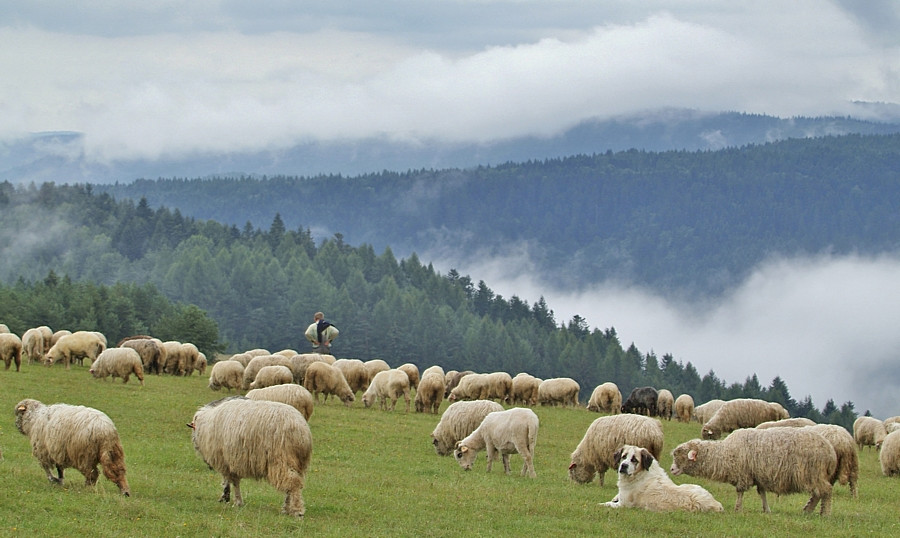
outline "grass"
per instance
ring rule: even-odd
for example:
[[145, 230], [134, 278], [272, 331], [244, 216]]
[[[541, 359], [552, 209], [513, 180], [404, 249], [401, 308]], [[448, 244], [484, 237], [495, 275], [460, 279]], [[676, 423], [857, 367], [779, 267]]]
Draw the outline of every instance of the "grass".
[[[747, 492], [742, 513], [734, 512], [734, 487], [684, 476], [676, 480], [703, 484], [727, 509], [720, 514], [658, 513], [598, 506], [616, 495], [614, 472], [606, 472], [606, 484], [577, 485], [566, 478], [569, 456], [596, 415], [583, 409], [535, 408], [541, 422], [535, 455], [536, 479], [518, 476], [523, 461], [515, 455], [510, 459], [515, 474], [505, 477], [499, 464], [487, 474], [482, 453], [474, 470], [466, 473], [450, 458], [435, 455], [428, 436], [439, 419], [433, 415], [364, 409], [359, 401], [350, 409], [334, 401], [318, 405], [309, 421], [315, 445], [304, 495], [306, 515], [300, 520], [279, 514], [284, 496], [262, 481], [246, 480], [241, 484], [246, 506], [238, 508], [218, 502], [221, 478], [207, 468], [193, 450], [187, 424], [198, 407], [227, 394], [208, 390], [205, 379], [147, 376], [146, 384], [94, 381], [83, 366], [69, 370], [23, 365], [21, 372], [0, 371], [0, 482], [4, 494], [0, 506], [0, 535], [84, 536], [285, 536], [300, 533], [318, 536], [575, 536], [601, 533], [684, 536], [897, 535], [900, 531], [896, 508], [900, 503], [900, 480], [882, 477], [876, 453], [868, 448], [861, 453], [860, 499], [851, 499], [847, 487], [836, 486], [831, 517], [801, 514], [806, 495], [768, 496], [773, 513], [763, 515], [757, 494]], [[117, 425], [125, 450], [132, 498], [120, 497], [116, 487], [102, 476], [95, 487], [85, 487], [82, 475], [69, 468], [64, 488], [49, 484], [31, 453], [28, 440], [14, 428], [14, 404], [25, 398], [92, 406], [106, 412]], [[668, 469], [672, 447], [699, 435], [699, 425], [666, 422], [663, 466]]]

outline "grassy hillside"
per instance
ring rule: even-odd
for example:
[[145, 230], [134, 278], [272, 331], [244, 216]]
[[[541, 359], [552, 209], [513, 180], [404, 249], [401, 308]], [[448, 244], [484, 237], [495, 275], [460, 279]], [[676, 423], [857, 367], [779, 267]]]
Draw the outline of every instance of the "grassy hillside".
[[[67, 370], [24, 365], [21, 372], [0, 371], [0, 480], [4, 493], [0, 508], [0, 534], [60, 536], [283, 536], [301, 533], [316, 536], [453, 536], [466, 535], [521, 536], [525, 535], [572, 536], [611, 532], [642, 536], [659, 534], [769, 536], [799, 535], [836, 536], [897, 533], [896, 508], [900, 502], [900, 480], [881, 477], [876, 452], [866, 449], [861, 455], [860, 499], [852, 500], [846, 487], [836, 486], [831, 518], [801, 514], [805, 495], [769, 496], [773, 514], [761, 514], [758, 497], [749, 491], [743, 513], [733, 513], [735, 494], [733, 487], [686, 477], [676, 480], [702, 483], [728, 509], [723, 514], [656, 514], [630, 509], [612, 510], [597, 505], [615, 496], [615, 474], [607, 472], [605, 486], [572, 484], [566, 477], [570, 454], [597, 415], [582, 409], [536, 408], [541, 424], [535, 455], [536, 480], [518, 476], [523, 461], [512, 455], [513, 476], [503, 476], [502, 465], [487, 475], [483, 453], [474, 471], [464, 473], [451, 458], [435, 456], [428, 437], [438, 420], [438, 416], [364, 409], [359, 401], [350, 409], [332, 401], [318, 406], [310, 420], [314, 441], [312, 464], [303, 493], [307, 512], [302, 520], [279, 514], [284, 497], [265, 482], [243, 481], [244, 508], [218, 503], [220, 480], [193, 451], [187, 424], [197, 407], [226, 394], [208, 390], [205, 379], [147, 376], [145, 386], [93, 380], [84, 366]], [[78, 471], [67, 470], [65, 488], [50, 486], [30, 451], [29, 441], [14, 428], [14, 404], [27, 396], [44, 402], [88, 405], [103, 410], [116, 422], [124, 446], [132, 498], [119, 497], [116, 487], [102, 476], [96, 488], [85, 487]], [[669, 453], [676, 444], [699, 435], [699, 424], [665, 423], [664, 468], [671, 464]]]

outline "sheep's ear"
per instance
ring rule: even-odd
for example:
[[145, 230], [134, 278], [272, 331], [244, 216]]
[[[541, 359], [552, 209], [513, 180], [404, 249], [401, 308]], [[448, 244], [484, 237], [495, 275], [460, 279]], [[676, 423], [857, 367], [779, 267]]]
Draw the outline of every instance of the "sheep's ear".
[[571, 462], [568, 468], [570, 470], [574, 469], [576, 467], [576, 463], [575, 462]]
[[654, 460], [653, 456], [648, 450], [644, 448], [641, 452], [641, 464], [642, 468], [646, 470], [650, 468]]
[[470, 449], [466, 446], [461, 446], [460, 448], [459, 446], [459, 450], [461, 453], [465, 453]]
[[195, 427], [193, 422], [191, 423], [187, 423], [186, 426], [192, 429], [196, 428]]
[[24, 405], [19, 405], [16, 410], [16, 412], [23, 412], [26, 410], [26, 406]]
[[692, 449], [688, 452], [687, 459], [690, 461], [696, 461], [697, 457], [697, 451]]

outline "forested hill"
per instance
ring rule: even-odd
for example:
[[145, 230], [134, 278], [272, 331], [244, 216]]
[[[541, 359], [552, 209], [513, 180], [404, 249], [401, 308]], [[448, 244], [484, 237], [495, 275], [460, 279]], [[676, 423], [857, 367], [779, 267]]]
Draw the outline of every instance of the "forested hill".
[[716, 151], [614, 152], [462, 170], [419, 170], [358, 176], [199, 178], [174, 178], [95, 186], [95, 190], [137, 200], [145, 196], [151, 206], [178, 208], [183, 214], [238, 225], [267, 226], [278, 212], [288, 228], [309, 227], [317, 238], [340, 233], [349, 244], [368, 243], [381, 250], [388, 245], [401, 256], [414, 252], [427, 259], [449, 258], [458, 260], [525, 245], [545, 278], [574, 287], [610, 278], [649, 286], [661, 292], [719, 293], [739, 280], [760, 261], [771, 254], [878, 252], [900, 249], [900, 135], [849, 136], [797, 139]]

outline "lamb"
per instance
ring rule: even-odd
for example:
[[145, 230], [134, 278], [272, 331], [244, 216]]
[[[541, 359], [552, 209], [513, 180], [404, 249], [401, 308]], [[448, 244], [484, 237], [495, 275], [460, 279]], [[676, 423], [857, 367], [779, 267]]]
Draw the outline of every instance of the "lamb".
[[658, 391], [657, 410], [657, 415], [667, 420], [671, 420], [674, 408], [674, 398], [672, 393], [667, 389], [661, 389]]
[[538, 402], [543, 406], [550, 405], [555, 406], [560, 403], [564, 407], [570, 404], [574, 407], [578, 407], [578, 396], [580, 388], [579, 384], [573, 379], [566, 377], [562, 378], [555, 378], [543, 380], [540, 384], [538, 390]]
[[538, 398], [538, 391], [541, 380], [527, 373], [522, 372], [512, 378], [512, 390], [511, 403], [514, 405], [522, 404], [523, 405], [533, 406], [537, 404]]
[[641, 415], [627, 413], [600, 417], [594, 420], [572, 454], [568, 472], [571, 479], [579, 483], [589, 483], [599, 474], [599, 485], [603, 485], [605, 472], [610, 468], [615, 468], [614, 455], [617, 449], [626, 444], [645, 448], [658, 460], [662, 451], [664, 439], [662, 425], [659, 420]]
[[795, 418], [791, 418], [768, 421], [761, 423], [756, 426], [757, 429], [765, 429], [775, 427], [803, 427], [816, 425], [816, 423], [810, 419], [803, 417], [797, 417]]
[[254, 380], [249, 386], [250, 389], [259, 389], [293, 382], [293, 375], [288, 367], [281, 365], [272, 365], [262, 367], [257, 374]]
[[701, 424], [705, 424], [726, 401], [719, 399], [714, 399], [694, 408], [693, 418]]
[[372, 359], [364, 363], [369, 376], [370, 383], [376, 374], [381, 371], [389, 370], [390, 366], [382, 359]]
[[405, 363], [400, 366], [396, 369], [398, 369], [405, 372], [409, 379], [411, 389], [417, 390], [418, 384], [419, 386], [420, 376], [419, 371], [417, 366], [411, 363]]
[[495, 411], [503, 411], [503, 406], [490, 400], [474, 400], [472, 401], [461, 401], [453, 403], [445, 410], [439, 422], [431, 434], [433, 445], [437, 454], [443, 456], [450, 455], [455, 447], [456, 443], [464, 438], [474, 431], [488, 414]]
[[313, 362], [306, 370], [304, 382], [304, 386], [314, 397], [317, 404], [318, 400], [319, 392], [325, 395], [323, 400], [327, 401], [328, 395], [333, 394], [339, 398], [347, 407], [351, 406], [355, 399], [354, 393], [351, 390], [346, 380], [338, 369], [331, 365], [325, 362]]
[[227, 360], [214, 363], [209, 376], [209, 389], [218, 391], [223, 387], [230, 392], [232, 389], [239, 390], [242, 388], [244, 368], [240, 362], [231, 360]]
[[145, 338], [134, 338], [121, 342], [119, 347], [134, 349], [141, 356], [144, 371], [148, 373], [156, 373], [158, 376], [162, 371], [167, 359], [166, 349], [163, 345], [163, 342], [156, 338], [149, 337]]
[[[104, 475], [117, 486], [121, 494], [130, 497], [130, 489], [126, 478], [125, 455], [115, 425], [105, 413], [93, 408], [63, 404], [46, 405], [34, 399], [24, 399], [15, 406], [16, 428], [29, 439], [32, 447], [32, 454], [36, 457], [51, 483], [62, 485], [65, 468], [74, 468], [84, 475], [86, 486], [94, 486], [99, 476], [97, 466], [101, 465]], [[58, 477], [52, 474], [55, 467]]]
[[780, 404], [749, 398], [741, 398], [725, 402], [713, 416], [702, 426], [701, 437], [707, 440], [714, 440], [719, 438], [722, 434], [730, 432], [740, 428], [752, 428], [764, 422], [789, 418], [788, 414]]
[[437, 414], [444, 396], [444, 378], [440, 373], [433, 372], [423, 376], [420, 382], [414, 398], [416, 413], [422, 413], [428, 411], [433, 414]]
[[409, 378], [406, 373], [398, 369], [392, 369], [384, 371], [378, 372], [374, 377], [362, 398], [363, 402], [367, 408], [372, 406], [376, 400], [380, 402], [380, 406], [382, 410], [388, 410], [388, 400], [390, 400], [390, 411], [394, 410], [399, 397], [404, 397], [406, 404], [406, 411], [408, 414], [410, 407], [410, 391]]
[[539, 418], [530, 408], [512, 408], [504, 411], [497, 411], [489, 413], [475, 431], [457, 443], [454, 454], [459, 464], [467, 471], [471, 469], [479, 451], [485, 449], [487, 453], [487, 469], [489, 473], [498, 453], [502, 456], [505, 474], [510, 474], [509, 454], [518, 453], [523, 457], [524, 463], [521, 473], [523, 476], [536, 477], [533, 461], [534, 452], [539, 426]]
[[832, 446], [822, 435], [807, 428], [777, 428], [758, 430], [754, 428], [737, 429], [720, 442], [695, 439], [678, 445], [672, 452], [673, 462], [670, 470], [673, 475], [685, 474], [731, 484], [736, 487], [737, 497], [735, 511], [741, 511], [744, 492], [755, 484], [761, 498], [763, 511], [770, 512], [766, 497], [768, 491], [778, 495], [805, 492], [810, 493], [810, 499], [804, 508], [804, 512], [812, 512], [821, 500], [821, 515], [828, 515], [831, 511], [832, 487], [837, 466], [837, 456]]
[[[295, 366], [292, 360], [279, 355], [259, 355], [253, 357], [244, 369], [244, 375], [242, 385], [242, 390], [248, 390], [259, 372], [263, 367], [277, 365], [285, 366], [292, 372], [294, 372], [293, 366]], [[292, 373], [292, 375], [292, 381], [296, 379]]]
[[43, 363], [43, 359], [45, 351], [44, 334], [37, 328], [32, 328], [25, 331], [21, 337], [22, 347], [22, 354], [28, 357], [28, 364], [39, 363]]
[[622, 409], [622, 413], [632, 413], [650, 416], [654, 416], [657, 412], [658, 396], [657, 390], [652, 387], [640, 387], [633, 389], [629, 396], [623, 404]]
[[356, 359], [337, 359], [333, 365], [340, 370], [354, 394], [358, 392], [365, 392], [369, 385], [369, 378], [363, 361]]
[[90, 365], [106, 347], [104, 340], [97, 332], [83, 331], [77, 331], [71, 334], [62, 337], [48, 351], [45, 356], [45, 364], [52, 365], [61, 359], [64, 363], [66, 369], [70, 369], [70, 365], [77, 360], [81, 364], [86, 357]]
[[884, 476], [889, 477], [900, 475], [900, 432], [894, 431], [885, 436], [881, 448], [879, 455], [879, 460], [882, 472]]
[[21, 359], [23, 348], [22, 342], [18, 335], [11, 333], [0, 333], [0, 358], [4, 361], [6, 370], [8, 370], [14, 361], [16, 368], [16, 372], [20, 371]]
[[223, 492], [219, 500], [227, 503], [230, 499], [232, 485], [234, 490], [234, 506], [244, 505], [240, 489], [240, 479], [245, 478], [266, 479], [272, 486], [286, 495], [281, 512], [302, 518], [305, 509], [302, 493], [313, 447], [312, 435], [306, 420], [298, 409], [280, 402], [251, 400], [243, 397], [229, 397], [206, 405], [198, 410], [188, 426], [192, 428], [192, 444], [205, 463], [223, 476]]
[[289, 383], [251, 390], [245, 394], [247, 398], [254, 400], [276, 401], [290, 405], [302, 413], [304, 417], [308, 422], [313, 412], [314, 406], [313, 396], [305, 388], [300, 385]]
[[837, 458], [836, 476], [832, 480], [833, 484], [835, 480], [842, 485], [849, 485], [852, 498], [858, 498], [859, 458], [852, 435], [842, 426], [830, 424], [815, 424], [805, 427], [810, 430], [819, 433], [829, 441], [835, 451]]
[[141, 357], [134, 349], [122, 347], [124, 348], [111, 348], [104, 350], [90, 366], [90, 373], [96, 378], [100, 378], [104, 379], [109, 376], [123, 378], [123, 384], [128, 382], [131, 374], [136, 375], [142, 387], [144, 383], [143, 367]]
[[865, 446], [874, 446], [876, 450], [880, 450], [887, 433], [886, 429], [883, 422], [870, 416], [860, 416], [855, 421], [853, 425], [853, 437], [861, 451]]
[[594, 412], [601, 412], [609, 414], [617, 414], [621, 412], [622, 400], [621, 393], [615, 383], [611, 382], [605, 382], [594, 389], [588, 402], [587, 409]]
[[694, 413], [694, 402], [692, 397], [688, 394], [681, 394], [675, 401], [675, 413], [676, 417], [679, 422], [690, 422], [691, 418]]

